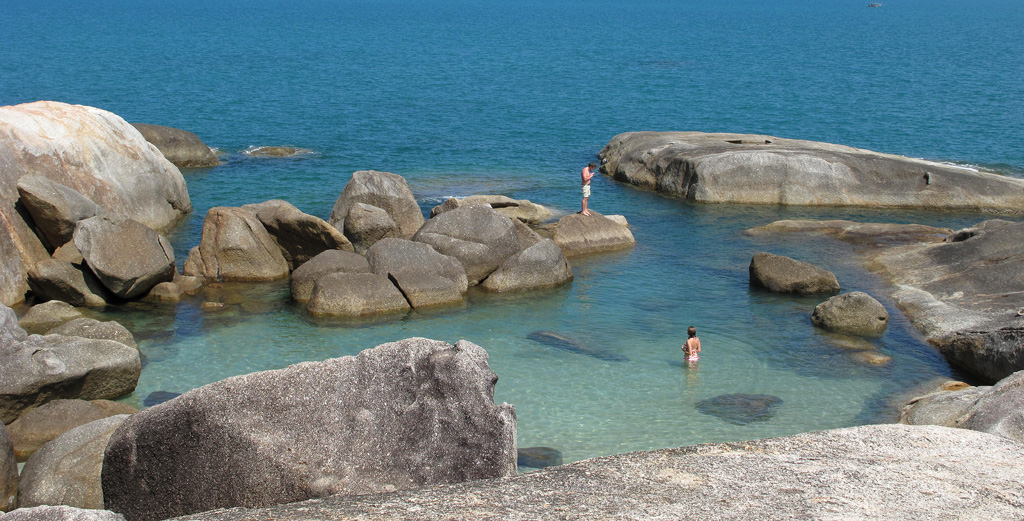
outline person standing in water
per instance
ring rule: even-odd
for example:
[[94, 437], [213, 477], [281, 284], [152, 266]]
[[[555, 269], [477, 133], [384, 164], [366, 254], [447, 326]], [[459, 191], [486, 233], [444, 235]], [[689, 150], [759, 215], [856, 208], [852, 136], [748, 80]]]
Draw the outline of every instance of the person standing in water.
[[701, 350], [701, 343], [696, 333], [696, 329], [694, 326], [690, 326], [687, 331], [688, 337], [685, 343], [683, 344], [682, 349], [685, 355], [685, 359], [688, 361], [697, 361], [699, 358], [699, 354]]
[[590, 188], [591, 180], [594, 175], [594, 170], [596, 167], [595, 163], [591, 162], [581, 170], [582, 194], [583, 195], [582, 202], [582, 209], [581, 214], [587, 216], [591, 215], [588, 209], [588, 202], [591, 192], [591, 186]]

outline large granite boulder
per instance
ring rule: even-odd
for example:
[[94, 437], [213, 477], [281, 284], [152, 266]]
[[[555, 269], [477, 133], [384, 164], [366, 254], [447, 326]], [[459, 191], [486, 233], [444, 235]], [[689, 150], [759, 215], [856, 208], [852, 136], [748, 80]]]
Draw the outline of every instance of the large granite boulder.
[[111, 436], [129, 416], [125, 414], [96, 420], [74, 428], [60, 435], [31, 456], [25, 464], [21, 476], [18, 505], [21, 509], [44, 505], [64, 505], [86, 509], [104, 509], [104, 499], [101, 487], [101, 471], [105, 449]]
[[17, 315], [14, 310], [6, 306], [0, 305], [0, 354], [15, 348], [17, 344], [27, 339], [28, 334], [19, 323]]
[[469, 284], [474, 285], [482, 281], [510, 257], [519, 251], [519, 243], [512, 220], [499, 214], [489, 207], [481, 205], [459, 207], [436, 216], [426, 223], [414, 236], [412, 240], [428, 244], [441, 253], [458, 259], [465, 269]]
[[422, 211], [403, 177], [392, 173], [376, 171], [358, 171], [354, 173], [336, 202], [327, 221], [340, 230], [345, 230], [345, 221], [352, 207], [357, 203], [362, 203], [382, 209], [397, 224], [400, 231], [400, 237], [407, 238], [412, 236], [425, 222]]
[[233, 207], [214, 207], [209, 210], [204, 221], [200, 244], [191, 250], [183, 268], [183, 275], [197, 276], [216, 281], [259, 281], [285, 278], [289, 273], [289, 265], [276, 242], [259, 220], [249, 211]]
[[163, 236], [140, 222], [119, 216], [102, 215], [79, 221], [74, 232], [74, 244], [81, 253], [86, 264], [104, 286], [119, 298], [129, 299], [145, 295], [152, 287], [161, 282], [171, 281], [176, 271], [173, 248]]
[[278, 244], [291, 270], [297, 268], [323, 251], [332, 250], [340, 250], [353, 251], [352, 243], [339, 231], [320, 218], [304, 213], [288, 202], [281, 200], [271, 200], [262, 203], [246, 205], [241, 208], [253, 213]]
[[5, 427], [0, 426], [0, 495], [0, 511], [6, 512], [12, 510], [16, 507], [16, 501], [19, 483], [19, 471], [17, 461], [14, 452], [12, 439]]
[[410, 304], [402, 293], [387, 276], [373, 273], [358, 273], [336, 272], [319, 277], [316, 281], [307, 304], [307, 310], [314, 316], [356, 317], [405, 311], [410, 309]]
[[104, 296], [108, 291], [91, 271], [81, 265], [77, 266], [69, 262], [52, 259], [46, 259], [35, 264], [27, 273], [29, 286], [37, 299], [44, 300], [59, 300], [74, 306], [103, 306], [107, 303]]
[[337, 250], [327, 250], [317, 255], [307, 262], [296, 268], [291, 277], [290, 285], [291, 295], [294, 300], [300, 303], [308, 302], [317, 280], [322, 276], [337, 272], [354, 273], [370, 273], [370, 267], [365, 257], [349, 251]]
[[51, 300], [32, 306], [18, 322], [19, 326], [30, 334], [42, 334], [64, 323], [83, 317], [82, 312], [64, 301]]
[[125, 521], [124, 516], [107, 510], [85, 509], [59, 505], [57, 506], [46, 505], [30, 508], [20, 508], [4, 515], [0, 515], [0, 520], [5, 521]]
[[351, 238], [354, 249], [357, 253], [364, 254], [368, 248], [381, 239], [395, 237], [402, 237], [403, 233], [400, 227], [384, 209], [364, 203], [353, 203], [343, 223], [343, 230], [346, 236]]
[[[112, 340], [98, 340], [57, 335], [32, 335], [20, 340], [15, 340], [0, 351], [0, 367], [5, 368], [0, 374], [0, 418], [5, 424], [13, 422], [27, 410], [57, 398], [107, 399], [120, 397], [133, 391], [140, 375], [141, 365], [138, 350]], [[1, 308], [0, 313], [14, 312], [8, 308]]]
[[468, 288], [468, 281], [464, 268], [458, 259], [438, 252], [429, 245], [419, 242], [395, 238], [387, 238], [376, 243], [367, 250], [366, 257], [372, 271], [378, 274], [388, 276], [401, 291], [413, 308], [420, 308], [461, 302]]
[[10, 305], [22, 301], [28, 288], [26, 281], [27, 270], [37, 262], [48, 257], [46, 250], [14, 204], [21, 197], [16, 186], [21, 178], [30, 175], [38, 175], [78, 192], [110, 213], [125, 215], [154, 229], [165, 229], [192, 210], [184, 180], [177, 168], [169, 162], [130, 125], [116, 115], [95, 108], [43, 101], [23, 105], [0, 107], [0, 302]]
[[101, 419], [120, 414], [132, 414], [138, 411], [129, 405], [108, 400], [56, 399], [30, 410], [9, 425], [8, 430], [14, 443], [15, 455], [18, 461], [25, 461], [34, 453], [47, 443], [73, 428]]
[[834, 331], [850, 334], [866, 336], [879, 335], [884, 331], [889, 319], [889, 314], [882, 304], [865, 292], [855, 291], [832, 297], [815, 307], [811, 317], [812, 323], [817, 326]]
[[901, 410], [900, 423], [915, 425], [940, 425], [950, 427], [958, 427], [997, 435], [1024, 443], [1024, 371], [1018, 371], [993, 386], [976, 386], [950, 390], [938, 389], [909, 401]]
[[90, 199], [70, 188], [41, 175], [27, 175], [18, 179], [17, 188], [21, 203], [32, 217], [33, 223], [38, 231], [38, 235], [51, 250], [61, 246], [71, 240], [76, 224], [80, 221], [104, 213], [103, 209]]
[[1019, 214], [1024, 212], [1024, 180], [950, 165], [825, 143], [778, 138], [774, 136], [691, 132], [628, 132], [614, 137], [601, 151], [602, 171], [620, 181], [701, 202], [786, 205], [886, 207], [895, 208], [926, 208]]
[[454, 345], [418, 337], [371, 348], [356, 356], [298, 364], [284, 369], [237, 376], [196, 389], [130, 417], [110, 439], [103, 465], [102, 484], [106, 506], [133, 521], [145, 521], [227, 507], [260, 507], [331, 495], [378, 494], [383, 492], [516, 474], [516, 422], [512, 406], [492, 402], [496, 375], [488, 368], [486, 351], [465, 340]]
[[52, 334], [68, 336], [75, 336], [84, 338], [113, 340], [134, 348], [138, 348], [136, 341], [129, 330], [116, 321], [101, 321], [86, 317], [82, 317], [61, 324], [47, 331], [46, 334]]
[[697, 521], [806, 519], [916, 521], [931, 519], [970, 521], [982, 519], [1017, 520], [1021, 514], [1020, 474], [1024, 471], [1024, 445], [988, 434], [933, 426], [873, 425], [761, 440], [701, 445], [596, 458], [507, 478], [397, 492], [381, 496], [337, 497], [255, 510], [238, 509], [207, 512], [180, 519], [196, 521], [237, 521], [269, 518], [281, 521], [322, 521], [343, 519], [396, 520], [501, 519], [511, 521], [577, 519], [616, 519], [627, 520], [680, 519]]
[[142, 135], [149, 142], [156, 146], [166, 159], [178, 167], [189, 168], [201, 168], [215, 166], [219, 164], [218, 158], [208, 146], [202, 142], [200, 138], [190, 131], [159, 125], [139, 123], [131, 123]]
[[589, 217], [581, 214], [569, 214], [559, 219], [552, 238], [563, 250], [567, 257], [578, 256], [632, 248], [636, 241], [628, 227], [622, 225], [591, 210]]
[[538, 224], [554, 217], [555, 212], [549, 208], [532, 202], [528, 200], [516, 200], [503, 195], [474, 195], [461, 198], [449, 198], [443, 203], [432, 208], [430, 215], [432, 218], [441, 213], [465, 205], [489, 205], [499, 213], [513, 219], [529, 224]]
[[809, 263], [765, 252], [760, 252], [754, 255], [749, 266], [750, 284], [756, 287], [761, 287], [773, 292], [803, 294], [828, 293], [835, 293], [841, 289], [834, 273]]
[[537, 289], [558, 286], [573, 279], [572, 269], [561, 248], [551, 239], [544, 240], [512, 256], [479, 285], [488, 291], [503, 292]]

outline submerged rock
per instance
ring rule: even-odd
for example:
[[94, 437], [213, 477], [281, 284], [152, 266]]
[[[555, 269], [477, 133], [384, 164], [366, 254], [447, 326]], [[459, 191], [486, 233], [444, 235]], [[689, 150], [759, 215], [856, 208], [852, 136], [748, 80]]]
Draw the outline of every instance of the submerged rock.
[[809, 263], [765, 252], [760, 252], [754, 255], [749, 266], [750, 281], [751, 285], [764, 288], [770, 291], [780, 293], [808, 294], [821, 293], [834, 293], [840, 291], [840, 286], [834, 274], [829, 271]]
[[517, 466], [536, 468], [544, 468], [563, 464], [563, 457], [561, 451], [550, 447], [528, 447], [517, 450]]
[[701, 202], [721, 203], [922, 208], [1019, 214], [1024, 212], [1024, 180], [938, 163], [826, 143], [779, 138], [773, 136], [692, 132], [627, 132], [614, 137], [599, 154], [602, 159], [602, 171], [620, 181]]
[[146, 407], [151, 407], [171, 400], [181, 395], [181, 393], [165, 391], [153, 391], [144, 399], [143, 404]]
[[575, 339], [567, 335], [550, 331], [534, 331], [527, 335], [527, 339], [565, 351], [572, 353], [587, 355], [601, 360], [610, 361], [628, 361], [629, 359], [621, 354], [598, 348], [586, 345]]
[[210, 148], [197, 136], [193, 133], [185, 130], [159, 125], [139, 123], [131, 123], [147, 141], [157, 147], [163, 155], [167, 159], [176, 166], [186, 168], [202, 168], [215, 166], [219, 165], [219, 160]]
[[717, 417], [730, 423], [738, 425], [744, 425], [754, 422], [768, 421], [773, 415], [776, 409], [784, 403], [782, 399], [774, 396], [761, 394], [741, 394], [726, 394], [703, 400], [697, 403], [696, 408], [701, 413]]
[[516, 473], [515, 415], [512, 406], [492, 402], [496, 377], [488, 367], [486, 351], [465, 340], [454, 345], [415, 337], [364, 351], [358, 355], [319, 362], [306, 362], [283, 369], [234, 377], [190, 391], [177, 399], [143, 411], [129, 418], [111, 438], [102, 468], [102, 488], [107, 507], [134, 521], [148, 521], [214, 509], [239, 506], [253, 508], [337, 494], [374, 497], [383, 492], [478, 479], [510, 476]]

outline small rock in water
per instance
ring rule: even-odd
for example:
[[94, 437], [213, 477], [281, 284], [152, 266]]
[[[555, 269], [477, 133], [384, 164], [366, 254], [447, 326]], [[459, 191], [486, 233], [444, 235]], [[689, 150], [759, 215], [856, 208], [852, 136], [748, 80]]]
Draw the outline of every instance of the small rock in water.
[[144, 407], [151, 407], [168, 401], [181, 395], [181, 393], [170, 392], [166, 391], [154, 391], [147, 396], [143, 403]]
[[517, 450], [517, 465], [525, 467], [538, 468], [561, 465], [563, 461], [562, 453], [558, 450], [550, 447], [528, 447]]
[[696, 406], [697, 410], [702, 413], [714, 416], [737, 425], [744, 425], [759, 421], [767, 421], [774, 414], [774, 410], [783, 403], [782, 399], [771, 395], [755, 394], [727, 394], [700, 401]]

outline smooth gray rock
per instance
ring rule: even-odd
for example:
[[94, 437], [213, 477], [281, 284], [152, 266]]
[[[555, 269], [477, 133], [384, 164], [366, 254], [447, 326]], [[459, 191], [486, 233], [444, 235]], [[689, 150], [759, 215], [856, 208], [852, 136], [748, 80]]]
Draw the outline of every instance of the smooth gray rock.
[[55, 249], [71, 240], [76, 224], [80, 221], [104, 213], [103, 209], [89, 198], [70, 188], [41, 175], [28, 175], [18, 179], [17, 188], [20, 200], [30, 215], [43, 240], [51, 249]]
[[[398, 226], [401, 238], [409, 238], [424, 224], [425, 220], [422, 212], [404, 178], [394, 173], [375, 171], [358, 171], [354, 173], [336, 202], [329, 217], [328, 222], [339, 230], [345, 230], [345, 221], [352, 207], [358, 202], [383, 209]], [[346, 236], [352, 237], [346, 231]]]
[[47, 331], [46, 334], [53, 335], [75, 336], [84, 338], [113, 340], [137, 349], [138, 345], [130, 331], [118, 322], [114, 321], [101, 321], [86, 317], [82, 317], [61, 324]]
[[148, 302], [163, 303], [172, 303], [179, 302], [184, 291], [174, 282], [162, 282], [152, 287], [143, 300]]
[[592, 211], [589, 217], [581, 214], [569, 214], [559, 219], [552, 238], [563, 250], [567, 257], [579, 256], [631, 248], [635, 245], [635, 239], [628, 228], [608, 219], [596, 212]]
[[8, 514], [0, 516], [0, 520], [5, 521], [126, 521], [122, 515], [106, 510], [83, 509], [66, 506], [39, 506], [30, 508], [20, 508]]
[[765, 252], [760, 252], [754, 255], [749, 266], [750, 283], [757, 287], [762, 287], [770, 291], [780, 293], [810, 294], [821, 293], [834, 293], [840, 291], [840, 286], [834, 274], [829, 271], [809, 263]]
[[132, 127], [114, 114], [95, 108], [48, 101], [42, 101], [14, 106], [0, 107], [0, 188], [0, 302], [9, 305], [22, 301], [28, 288], [26, 280], [28, 268], [50, 255], [15, 205], [19, 197], [17, 186], [19, 179], [27, 175], [40, 175], [86, 196], [110, 213], [125, 215], [157, 230], [168, 228], [192, 209], [184, 180], [177, 168], [168, 161]]
[[456, 258], [439, 253], [429, 245], [419, 242], [395, 238], [385, 238], [376, 243], [367, 250], [366, 257], [372, 271], [378, 274], [388, 276], [400, 290], [413, 308], [422, 308], [434, 306], [456, 304], [462, 302], [468, 287], [468, 280], [463, 266]]
[[343, 225], [345, 235], [352, 239], [354, 251], [363, 255], [373, 244], [382, 239], [403, 236], [402, 231], [399, 226], [384, 209], [364, 203], [354, 203], [349, 210]]
[[149, 142], [156, 146], [166, 159], [178, 167], [187, 168], [200, 168], [218, 166], [219, 160], [210, 148], [197, 136], [193, 133], [185, 130], [159, 125], [139, 123], [131, 123], [142, 135]]
[[295, 269], [322, 252], [329, 250], [339, 250], [354, 251], [351, 242], [339, 231], [320, 218], [304, 213], [294, 206], [284, 200], [272, 200], [261, 203], [246, 205], [241, 208], [251, 211], [264, 226], [278, 244], [291, 270]]
[[108, 291], [88, 268], [80, 268], [69, 262], [47, 259], [38, 263], [28, 271], [28, 284], [36, 298], [43, 300], [57, 300], [66, 302], [74, 306], [98, 307], [106, 305], [106, 300], [103, 295]]
[[176, 270], [173, 248], [163, 236], [138, 221], [122, 217], [105, 215], [82, 220], [77, 224], [74, 233], [74, 242], [89, 268], [97, 277], [101, 283], [117, 297], [129, 299], [145, 295], [153, 286], [159, 283], [172, 280]]
[[284, 369], [234, 377], [196, 389], [130, 417], [112, 437], [103, 463], [102, 484], [107, 508], [123, 513], [130, 521], [147, 521], [213, 509], [237, 506], [253, 508], [337, 494], [369, 494], [478, 479], [511, 476], [516, 473], [515, 415], [511, 404], [495, 405], [492, 397], [497, 378], [487, 365], [487, 354], [481, 347], [466, 341], [451, 344], [414, 337], [363, 351], [358, 356], [297, 364]]
[[466, 291], [465, 286], [443, 276], [432, 273], [412, 271], [403, 271], [389, 274], [387, 278], [396, 286], [412, 308], [419, 309], [438, 306], [455, 305], [463, 302]]
[[1024, 445], [994, 435], [932, 426], [874, 425], [769, 439], [721, 444], [710, 444], [597, 458], [511, 477], [405, 491], [379, 496], [336, 497], [256, 510], [221, 510], [179, 518], [198, 521], [237, 521], [253, 519], [273, 519], [281, 521], [398, 520], [500, 519], [509, 521], [577, 519], [735, 521], [804, 519], [914, 521], [936, 519], [963, 521], [1020, 519], [1022, 496], [1020, 476], [1024, 469]]
[[970, 386], [962, 389], [952, 390], [936, 389], [922, 396], [915, 397], [901, 407], [899, 423], [911, 425], [937, 425], [949, 427], [958, 427], [960, 422], [977, 402], [979, 398], [990, 391], [991, 386]]
[[443, 213], [431, 219], [414, 236], [412, 240], [428, 244], [440, 253], [456, 258], [464, 266], [469, 284], [474, 285], [482, 281], [510, 257], [519, 251], [519, 243], [512, 220], [499, 214], [489, 207], [481, 205], [470, 205], [457, 208]]
[[405, 311], [411, 306], [402, 293], [387, 276], [371, 273], [355, 273], [337, 272], [324, 275], [317, 279], [309, 298], [307, 309], [312, 315], [321, 316], [356, 317]]
[[979, 397], [962, 420], [957, 423], [959, 427], [998, 435], [1024, 443], [1024, 371], [1019, 371], [1000, 381]]
[[811, 317], [812, 323], [819, 327], [843, 333], [866, 336], [879, 335], [884, 331], [889, 319], [889, 314], [881, 303], [866, 293], [858, 291], [854, 291], [832, 297], [815, 307]]
[[82, 312], [68, 303], [56, 300], [51, 300], [31, 307], [19, 321], [20, 327], [30, 334], [42, 334], [64, 323], [83, 317]]
[[0, 305], [0, 355], [16, 348], [17, 344], [27, 339], [28, 333], [20, 326], [18, 318], [14, 310], [4, 305]]
[[512, 256], [479, 285], [484, 289], [495, 292], [505, 292], [529, 290], [552, 287], [564, 284], [573, 278], [572, 269], [561, 248], [551, 239], [544, 240]]
[[14, 451], [12, 438], [5, 427], [0, 426], [0, 495], [0, 511], [6, 512], [14, 509], [16, 505], [17, 494], [19, 486], [19, 471], [17, 462]]
[[278, 245], [260, 221], [249, 211], [233, 207], [214, 207], [208, 211], [204, 221], [200, 244], [191, 251], [183, 267], [183, 275], [202, 277], [211, 281], [260, 281], [280, 279], [288, 276], [289, 266]]
[[35, 452], [49, 442], [69, 430], [93, 421], [120, 414], [132, 414], [138, 411], [129, 405], [108, 400], [55, 399], [29, 411], [7, 426], [14, 444], [15, 456], [19, 462], [25, 461]]
[[0, 418], [5, 423], [11, 423], [30, 409], [59, 398], [104, 399], [117, 398], [133, 391], [140, 375], [141, 365], [138, 350], [112, 340], [98, 340], [57, 335], [31, 335], [26, 340], [16, 343], [0, 355], [0, 367], [5, 368], [0, 374]]
[[370, 267], [365, 257], [349, 251], [337, 250], [329, 250], [321, 253], [299, 267], [292, 274], [290, 284], [291, 296], [296, 302], [304, 303], [308, 301], [317, 279], [325, 275], [338, 272], [353, 273], [370, 273]]
[[1021, 214], [1024, 210], [1024, 180], [933, 162], [825, 143], [778, 138], [774, 136], [691, 132], [627, 132], [614, 137], [601, 151], [602, 171], [620, 181], [678, 196], [697, 202], [787, 205], [924, 208]]
[[543, 237], [523, 222], [517, 219], [512, 219], [514, 226], [514, 230], [518, 243], [518, 250], [522, 251], [544, 240], [546, 238]]
[[86, 509], [104, 509], [104, 499], [101, 487], [101, 471], [105, 449], [112, 434], [130, 415], [124, 414], [96, 420], [74, 428], [55, 438], [30, 457], [22, 470], [18, 504], [21, 509], [45, 505], [64, 505]]
[[473, 195], [462, 198], [450, 198], [443, 203], [432, 208], [430, 215], [432, 218], [446, 211], [465, 205], [489, 205], [499, 213], [513, 219], [529, 224], [538, 224], [554, 217], [555, 212], [547, 207], [532, 202], [528, 200], [516, 200], [503, 195]]

